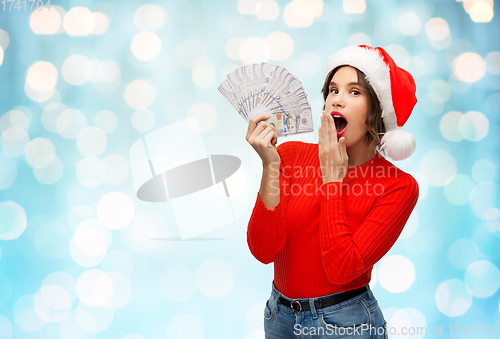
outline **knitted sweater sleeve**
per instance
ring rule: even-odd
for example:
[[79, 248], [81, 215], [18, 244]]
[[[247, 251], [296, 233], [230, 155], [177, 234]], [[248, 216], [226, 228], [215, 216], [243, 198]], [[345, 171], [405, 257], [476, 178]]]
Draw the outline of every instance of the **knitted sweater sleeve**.
[[279, 176], [280, 192], [280, 200], [273, 210], [268, 209], [261, 199], [258, 192], [257, 197], [248, 225], [247, 232], [247, 243], [252, 254], [256, 259], [265, 264], [273, 262], [282, 253], [287, 241], [287, 231], [285, 217], [286, 208], [290, 191], [291, 171], [300, 143], [298, 142], [291, 141], [280, 144], [277, 149], [280, 158], [280, 172]]
[[386, 254], [397, 240], [418, 200], [419, 189], [416, 181], [409, 173], [401, 177], [387, 181], [383, 192], [376, 200], [369, 213], [356, 230], [352, 233], [347, 221], [344, 203], [344, 198], [341, 192], [341, 182], [332, 182], [323, 184], [323, 191], [320, 204], [320, 243], [324, 269], [328, 280], [331, 284], [338, 285], [344, 284], [356, 278], [368, 270]]

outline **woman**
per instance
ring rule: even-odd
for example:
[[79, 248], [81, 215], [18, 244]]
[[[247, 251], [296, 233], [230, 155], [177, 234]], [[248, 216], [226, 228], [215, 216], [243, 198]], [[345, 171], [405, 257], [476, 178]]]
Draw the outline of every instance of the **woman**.
[[270, 115], [258, 115], [251, 120], [246, 138], [262, 159], [263, 167], [262, 182], [248, 226], [247, 239], [251, 253], [264, 264], [274, 263], [274, 277], [271, 296], [264, 307], [264, 324], [266, 338], [324, 337], [331, 338], [387, 338], [386, 321], [369, 286], [373, 265], [386, 254], [398, 238], [418, 199], [418, 185], [414, 178], [396, 167], [382, 156], [377, 149], [395, 160], [405, 159], [413, 153], [416, 144], [412, 135], [401, 128], [408, 118], [416, 102], [414, 80], [410, 74], [397, 66], [385, 50], [362, 45], [344, 48], [329, 58], [326, 66], [323, 90], [325, 105], [321, 120], [318, 144], [290, 141], [276, 146], [277, 132], [263, 121]]

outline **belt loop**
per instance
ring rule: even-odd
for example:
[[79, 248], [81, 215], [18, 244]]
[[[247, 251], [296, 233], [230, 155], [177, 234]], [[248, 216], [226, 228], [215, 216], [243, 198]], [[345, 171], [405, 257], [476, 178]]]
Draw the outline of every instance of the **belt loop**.
[[317, 310], [316, 312], [315, 302], [314, 304], [315, 299], [314, 298], [311, 298], [310, 300], [309, 298], [309, 302], [311, 313], [313, 317], [313, 319], [317, 319], [318, 317]]

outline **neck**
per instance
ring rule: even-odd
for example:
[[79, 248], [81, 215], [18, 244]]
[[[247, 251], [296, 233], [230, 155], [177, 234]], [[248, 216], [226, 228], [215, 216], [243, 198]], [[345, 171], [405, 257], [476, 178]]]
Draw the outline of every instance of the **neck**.
[[369, 146], [365, 144], [358, 143], [358, 144], [352, 147], [347, 149], [348, 157], [348, 167], [352, 167], [361, 165], [368, 162], [373, 159], [376, 155], [376, 147], [372, 145]]

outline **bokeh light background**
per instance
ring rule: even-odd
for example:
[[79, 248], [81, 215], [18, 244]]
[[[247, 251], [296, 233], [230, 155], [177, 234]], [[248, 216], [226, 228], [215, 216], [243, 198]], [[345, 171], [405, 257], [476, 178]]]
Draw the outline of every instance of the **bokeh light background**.
[[[247, 125], [216, 90], [227, 74], [245, 64], [265, 61], [283, 66], [299, 78], [308, 92], [314, 115], [315, 133], [279, 139], [316, 142], [322, 103], [320, 91], [326, 58], [342, 47], [360, 43], [384, 47], [400, 66], [411, 72], [416, 79], [418, 103], [405, 128], [416, 136], [418, 147], [412, 158], [393, 163], [415, 176], [420, 186], [420, 199], [398, 242], [374, 268], [372, 287], [390, 327], [426, 326], [431, 335], [433, 326], [443, 325], [443, 337], [449, 337], [449, 324], [475, 324], [496, 324], [500, 318], [500, 191], [499, 183], [500, 126], [500, 33], [498, 1], [415, 1], [323, 0], [156, 1], [51, 1], [51, 10], [10, 9], [0, 11], [0, 338], [85, 338], [263, 338], [263, 309], [272, 287], [273, 265], [264, 266], [251, 256], [246, 243], [246, 228], [261, 180], [261, 160], [245, 139]], [[146, 203], [135, 198], [127, 156], [131, 144], [153, 130], [193, 117], [198, 119], [208, 154], [230, 154], [240, 157], [248, 185], [249, 209], [240, 219], [199, 239], [179, 241], [177, 226], [168, 204]]]

